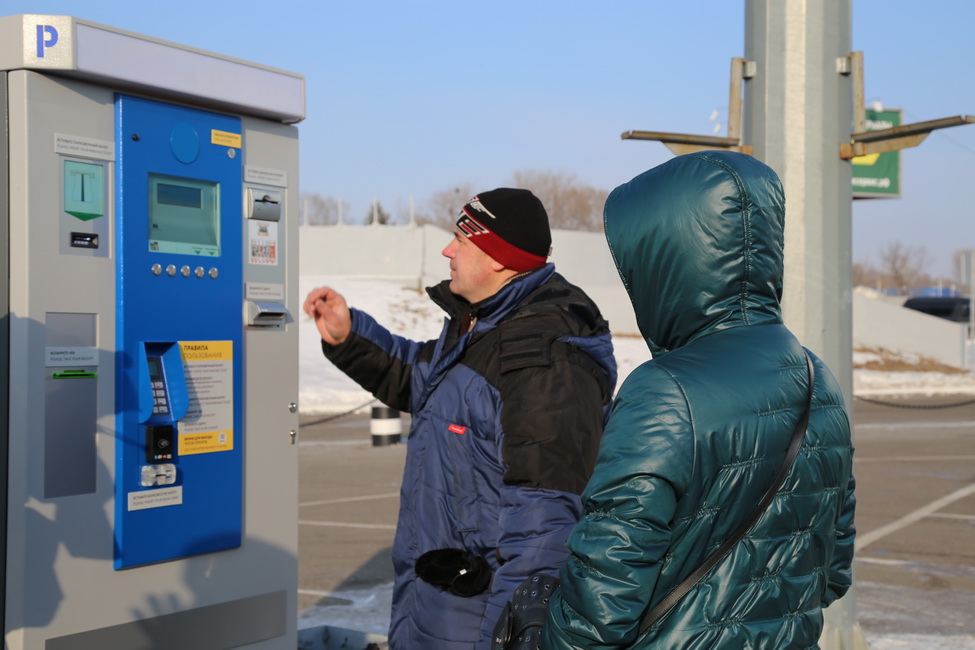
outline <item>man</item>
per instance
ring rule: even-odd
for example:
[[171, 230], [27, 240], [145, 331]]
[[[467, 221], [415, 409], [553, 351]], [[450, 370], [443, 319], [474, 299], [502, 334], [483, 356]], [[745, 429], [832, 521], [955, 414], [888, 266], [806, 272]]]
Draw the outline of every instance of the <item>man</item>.
[[849, 423], [839, 385], [824, 364], [814, 357], [814, 391], [804, 443], [784, 483], [764, 513], [729, 553], [668, 612], [641, 635], [641, 620], [747, 520], [782, 465], [792, 435], [806, 410], [809, 384], [804, 348], [781, 322], [784, 196], [777, 174], [761, 162], [744, 154], [712, 151], [676, 157], [612, 191], [605, 208], [606, 236], [653, 358], [630, 374], [618, 393], [601, 444], [597, 466], [583, 496], [586, 513], [569, 538], [570, 556], [561, 572], [561, 586], [552, 599], [542, 634], [542, 649], [671, 648], [815, 648], [823, 626], [822, 609], [849, 589], [854, 541], [854, 485]]
[[472, 197], [460, 213], [453, 239], [441, 253], [450, 260], [450, 279], [428, 289], [429, 296], [450, 315], [437, 341], [414, 342], [390, 333], [365, 313], [349, 308], [343, 297], [325, 286], [311, 291], [303, 307], [319, 327], [325, 356], [385, 404], [412, 414], [393, 557], [395, 580], [389, 638], [390, 650], [449, 650], [490, 648], [492, 628], [516, 587], [534, 573], [556, 574], [566, 555], [565, 539], [581, 513], [580, 494], [590, 476], [617, 374], [608, 327], [594, 303], [546, 262], [552, 244], [547, 214], [540, 201], [528, 190], [500, 188]]

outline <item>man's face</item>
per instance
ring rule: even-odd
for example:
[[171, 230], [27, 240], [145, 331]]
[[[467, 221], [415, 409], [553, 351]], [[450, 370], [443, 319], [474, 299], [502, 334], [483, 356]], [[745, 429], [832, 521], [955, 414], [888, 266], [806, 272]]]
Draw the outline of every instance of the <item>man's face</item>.
[[499, 272], [505, 268], [460, 233], [456, 231], [454, 237], [441, 253], [450, 260], [450, 283], [449, 288], [453, 293], [463, 297], [473, 304], [496, 293], [505, 278]]

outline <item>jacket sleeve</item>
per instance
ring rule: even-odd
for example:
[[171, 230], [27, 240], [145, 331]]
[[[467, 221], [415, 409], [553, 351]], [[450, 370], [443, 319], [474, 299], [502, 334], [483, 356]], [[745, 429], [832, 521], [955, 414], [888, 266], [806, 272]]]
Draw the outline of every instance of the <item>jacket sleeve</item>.
[[[843, 402], [841, 390], [833, 375], [825, 365], [817, 359], [816, 374], [818, 381], [822, 381], [824, 390], [818, 392], [824, 406], [832, 406], [813, 413], [817, 423], [816, 428], [835, 451], [836, 462], [835, 473], [830, 475], [829, 485], [837, 488], [836, 493], [833, 554], [829, 560], [827, 580], [820, 604], [825, 607], [846, 594], [852, 584], [852, 567], [856, 532], [855, 525], [855, 511], [856, 503], [855, 492], [856, 482], [853, 473], [853, 448], [849, 418]], [[839, 465], [840, 458], [846, 461]]]
[[349, 337], [340, 345], [330, 345], [322, 341], [323, 354], [337, 367], [362, 387], [388, 406], [406, 412], [410, 412], [411, 384], [415, 363], [425, 345], [393, 334], [364, 312], [352, 308], [352, 330]]
[[665, 595], [656, 593], [660, 569], [672, 538], [671, 523], [679, 498], [687, 487], [693, 464], [693, 444], [689, 441], [692, 428], [683, 394], [673, 382], [665, 381], [662, 388], [641, 379], [634, 380], [636, 375], [659, 374], [637, 370], [620, 390], [604, 435], [595, 471], [583, 495], [585, 514], [568, 539], [570, 555], [561, 572], [561, 586], [552, 597], [540, 647], [547, 649], [599, 649], [629, 647], [636, 639], [640, 620], [649, 604]]
[[518, 364], [505, 366], [505, 353], [502, 347], [502, 406], [500, 417], [503, 433], [502, 452], [507, 468], [500, 496], [498, 555], [502, 563], [493, 577], [491, 597], [485, 619], [486, 631], [489, 635], [502, 608], [522, 581], [537, 573], [556, 575], [567, 555], [566, 539], [582, 513], [580, 494], [591, 474], [604, 426], [604, 407], [609, 405], [610, 395], [601, 372], [588, 355], [571, 346], [555, 343], [545, 364], [526, 365], [524, 356]]
[[835, 531], [836, 541], [830, 569], [829, 579], [826, 592], [822, 600], [822, 605], [826, 607], [836, 600], [844, 596], [852, 584], [852, 565], [854, 553], [855, 532], [855, 478], [851, 472]]

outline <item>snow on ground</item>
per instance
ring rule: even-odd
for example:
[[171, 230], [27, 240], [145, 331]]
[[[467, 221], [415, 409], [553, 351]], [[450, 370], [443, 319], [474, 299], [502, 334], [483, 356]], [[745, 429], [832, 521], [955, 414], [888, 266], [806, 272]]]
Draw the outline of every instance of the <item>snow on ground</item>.
[[[301, 302], [312, 288], [326, 284], [343, 294], [351, 306], [364, 310], [392, 331], [414, 340], [427, 340], [437, 337], [442, 326], [444, 315], [441, 309], [431, 302], [425, 292], [403, 287], [399, 283], [331, 276], [305, 276], [300, 278], [299, 289]], [[302, 414], [340, 413], [371, 404], [371, 396], [327, 362], [321, 354], [320, 337], [311, 319], [302, 313], [299, 317], [299, 401]], [[853, 381], [854, 394], [866, 397], [895, 397], [909, 395], [975, 395], [975, 375], [970, 373], [948, 374], [937, 372], [892, 372], [855, 369]], [[615, 337], [614, 346], [621, 381], [635, 368], [650, 357], [644, 340], [637, 337]], [[854, 364], [860, 364], [870, 360], [868, 353], [854, 353]]]
[[[298, 623], [299, 630], [309, 630], [327, 627], [353, 631], [384, 637], [387, 631], [393, 584], [389, 583], [371, 588], [334, 592], [320, 603], [300, 613]], [[864, 631], [864, 637], [870, 650], [962, 650], [975, 648], [975, 638], [969, 635], [895, 634]]]

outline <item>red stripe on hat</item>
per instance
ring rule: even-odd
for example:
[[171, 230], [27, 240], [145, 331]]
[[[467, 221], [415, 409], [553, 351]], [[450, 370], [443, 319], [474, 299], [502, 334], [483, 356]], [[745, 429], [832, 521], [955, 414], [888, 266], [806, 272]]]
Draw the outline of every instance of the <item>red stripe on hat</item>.
[[499, 236], [469, 215], [464, 208], [464, 215], [457, 221], [457, 228], [473, 243], [492, 258], [509, 269], [519, 272], [541, 267], [546, 263], [546, 258], [528, 252], [516, 247]]

